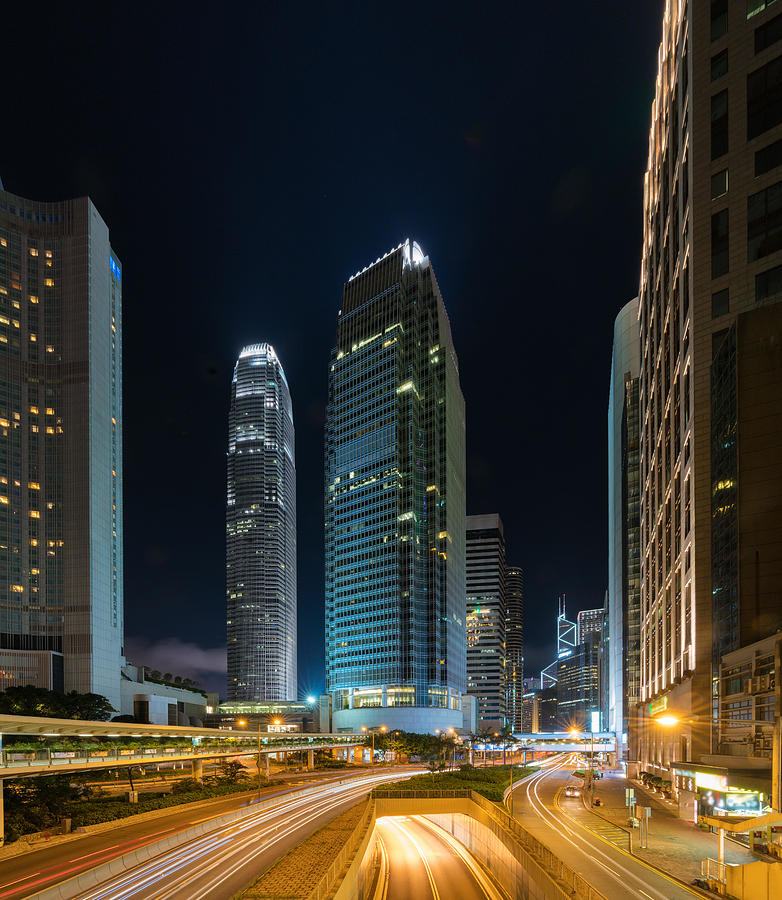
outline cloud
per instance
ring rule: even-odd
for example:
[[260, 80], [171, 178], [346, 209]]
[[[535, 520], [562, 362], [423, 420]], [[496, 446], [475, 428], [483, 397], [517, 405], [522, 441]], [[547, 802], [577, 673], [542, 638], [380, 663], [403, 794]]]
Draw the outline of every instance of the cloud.
[[212, 683], [215, 675], [224, 677], [226, 672], [226, 647], [204, 648], [192, 642], [186, 642], [174, 637], [165, 639], [152, 643], [143, 638], [127, 637], [125, 643], [126, 657], [135, 665], [142, 665], [190, 678], [197, 681]]

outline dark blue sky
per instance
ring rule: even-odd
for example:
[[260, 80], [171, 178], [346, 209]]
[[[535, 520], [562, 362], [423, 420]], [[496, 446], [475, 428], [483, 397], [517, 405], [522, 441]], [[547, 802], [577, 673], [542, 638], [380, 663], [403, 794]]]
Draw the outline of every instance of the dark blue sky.
[[329, 356], [344, 279], [410, 235], [430, 254], [451, 319], [468, 410], [468, 512], [501, 512], [509, 560], [525, 570], [525, 635], [528, 670], [548, 663], [553, 643], [557, 593], [567, 592], [570, 611], [601, 605], [606, 584], [606, 414], [613, 318], [637, 289], [643, 176], [662, 2], [564, 0], [555, 4], [501, 3], [186, 4], [85, 4], [13, 11], [4, 23], [3, 117], [0, 174], [8, 190], [39, 200], [90, 194], [111, 229], [112, 243], [123, 264], [125, 441], [125, 612], [129, 654], [136, 663], [149, 662], [220, 687], [224, 642], [224, 500], [227, 415], [232, 364], [242, 344], [269, 340], [283, 360], [293, 397], [297, 444], [299, 565], [299, 682], [302, 693], [323, 685], [322, 436]]

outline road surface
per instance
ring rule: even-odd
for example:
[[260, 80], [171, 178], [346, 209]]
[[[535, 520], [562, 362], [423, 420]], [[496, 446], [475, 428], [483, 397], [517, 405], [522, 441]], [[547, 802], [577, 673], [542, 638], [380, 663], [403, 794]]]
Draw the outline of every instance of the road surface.
[[[221, 866], [216, 861], [230, 855], [216, 836], [223, 835], [229, 843], [229, 849], [247, 846], [246, 857], [230, 863], [235, 867], [224, 891], [217, 889], [210, 897], [229, 897], [246, 886], [273, 861], [313, 831], [362, 798], [375, 783], [416, 774], [414, 769], [396, 769], [364, 774], [355, 778], [346, 773], [332, 774], [312, 788], [312, 794], [295, 802], [285, 796], [292, 790], [300, 790], [307, 785], [290, 786], [273, 794], [264, 794], [264, 800], [277, 796], [280, 802], [271, 810], [267, 810], [231, 826], [211, 832], [199, 840], [210, 844], [215, 837], [218, 841], [207, 863]], [[134, 824], [124, 824], [120, 819], [111, 831], [87, 836], [0, 861], [0, 900], [20, 900], [110, 860], [191, 826], [246, 806], [254, 800], [246, 794], [215, 801], [208, 806], [189, 810], [185, 806], [166, 816]], [[188, 874], [203, 871], [206, 860], [200, 859], [196, 841], [169, 852], [170, 857], [193, 850], [193, 859], [184, 861]], [[146, 889], [140, 894], [136, 889], [112, 893], [110, 885], [108, 892], [95, 894], [102, 897], [161, 896]], [[174, 863], [166, 875], [166, 883], [173, 885], [177, 882]], [[198, 896], [186, 890], [180, 898]], [[290, 825], [294, 818], [296, 826], [292, 831]]]
[[600, 819], [584, 808], [581, 798], [566, 798], [561, 790], [567, 783], [581, 783], [570, 775], [574, 769], [573, 758], [567, 758], [521, 782], [513, 791], [513, 814], [522, 825], [596, 888], [612, 900], [690, 900], [694, 897], [701, 898], [705, 895], [696, 889], [687, 887], [624, 852], [627, 847], [627, 831]]
[[464, 847], [443, 829], [421, 816], [396, 816], [377, 819], [377, 832], [384, 864], [381, 870], [382, 881], [375, 895], [375, 900], [480, 900], [502, 900], [502, 896], [485, 873]]

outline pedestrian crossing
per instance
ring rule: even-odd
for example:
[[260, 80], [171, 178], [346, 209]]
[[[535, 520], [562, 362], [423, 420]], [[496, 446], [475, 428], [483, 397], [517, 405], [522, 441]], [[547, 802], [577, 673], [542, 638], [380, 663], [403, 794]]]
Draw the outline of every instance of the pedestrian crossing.
[[590, 817], [590, 820], [579, 820], [579, 824], [583, 825], [598, 836], [624, 850], [628, 850], [628, 832], [609, 822]]

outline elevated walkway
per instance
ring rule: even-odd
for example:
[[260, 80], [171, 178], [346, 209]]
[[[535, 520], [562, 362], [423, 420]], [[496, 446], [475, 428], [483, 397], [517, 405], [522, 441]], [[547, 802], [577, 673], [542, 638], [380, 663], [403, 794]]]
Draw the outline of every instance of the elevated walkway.
[[[168, 726], [0, 715], [0, 738], [11, 735], [27, 737], [41, 748], [34, 751], [15, 751], [13, 745], [7, 745], [0, 753], [0, 779], [69, 772], [88, 771], [134, 765], [179, 762], [198, 762], [242, 756], [254, 757], [308, 751], [310, 760], [315, 750], [331, 750], [363, 747], [367, 737], [363, 734], [259, 733], [255, 731], [218, 729], [189, 726]], [[108, 747], [104, 740], [87, 749], [55, 750], [51, 746], [64, 739], [80, 740], [93, 738], [112, 739], [117, 743]], [[123, 748], [122, 742], [156, 738], [161, 744], [155, 747]]]

